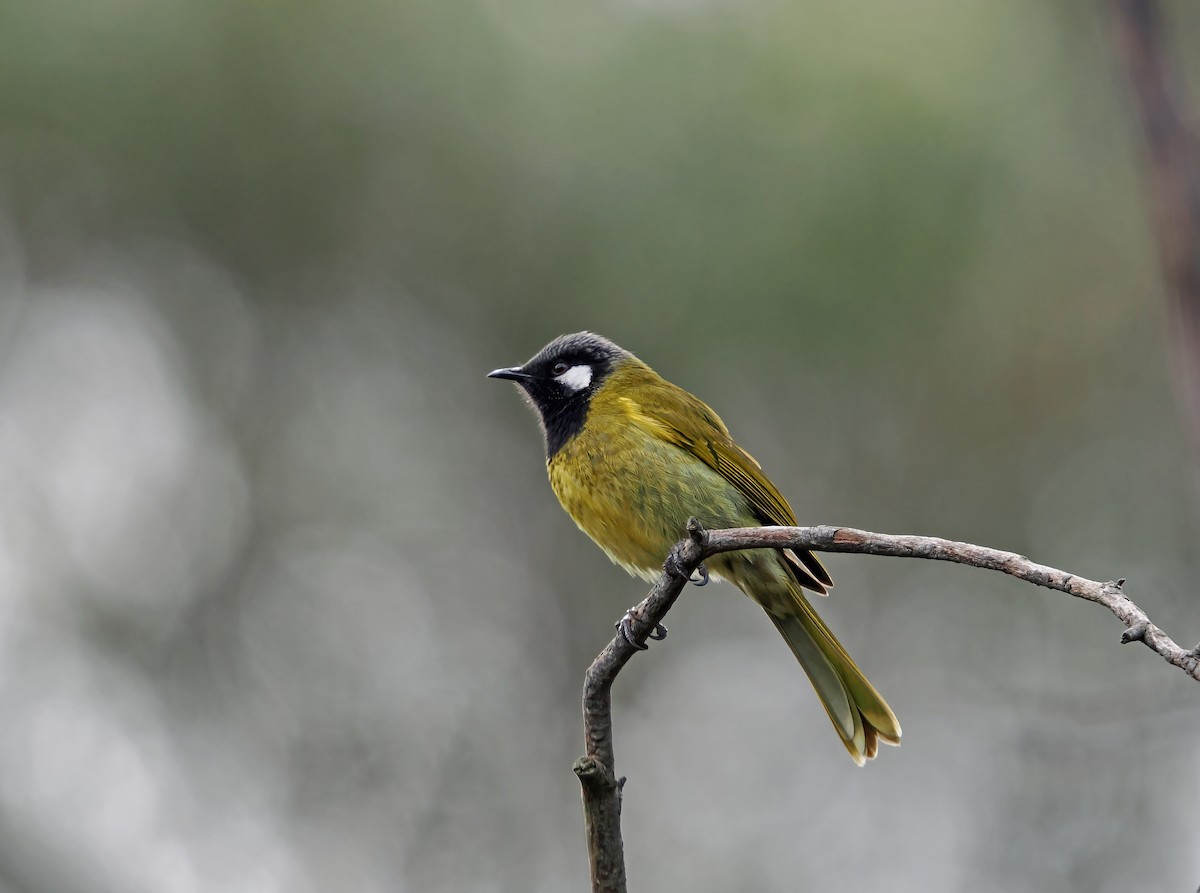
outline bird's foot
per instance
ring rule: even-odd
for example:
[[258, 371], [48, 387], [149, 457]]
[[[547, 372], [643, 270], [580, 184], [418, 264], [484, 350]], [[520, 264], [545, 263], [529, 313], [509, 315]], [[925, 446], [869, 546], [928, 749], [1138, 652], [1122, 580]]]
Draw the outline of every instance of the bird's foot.
[[701, 563], [695, 569], [696, 578], [685, 572], [686, 567], [678, 547], [673, 547], [664, 562], [664, 571], [673, 576], [686, 579], [697, 586], [703, 586], [708, 584], [710, 580], [710, 574], [705, 564]]
[[[686, 563], [682, 557], [681, 550], [678, 544], [672, 548], [665, 560], [663, 566], [664, 571], [672, 576], [683, 579], [690, 579], [690, 572], [686, 567]], [[705, 576], [707, 572], [703, 572]]]
[[[632, 624], [634, 620], [633, 613], [636, 606], [628, 610], [624, 615], [614, 626], [628, 643], [639, 650], [647, 650], [648, 646], [643, 643], [639, 643], [632, 630]], [[652, 631], [648, 634], [648, 638], [658, 641], [665, 639], [668, 631], [664, 624], [658, 623]]]

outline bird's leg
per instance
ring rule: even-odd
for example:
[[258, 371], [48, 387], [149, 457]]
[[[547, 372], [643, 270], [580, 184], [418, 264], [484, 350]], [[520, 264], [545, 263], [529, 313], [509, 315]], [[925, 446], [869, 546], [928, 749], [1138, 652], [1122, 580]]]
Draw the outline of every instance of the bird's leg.
[[[664, 570], [671, 575], [687, 580], [698, 586], [705, 586], [710, 580], [710, 574], [703, 562], [694, 569], [698, 577], [694, 578], [685, 570], [685, 563], [681, 556], [678, 543], [669, 553], [664, 563]], [[632, 631], [633, 612], [636, 610], [636, 606], [628, 611], [615, 626], [628, 643], [639, 650], [646, 650], [648, 646], [637, 641]], [[662, 623], [656, 623], [655, 628], [648, 634], [648, 638], [658, 641], [665, 640], [668, 630]], [[693, 518], [688, 525], [689, 533], [703, 530]]]
[[[648, 646], [638, 642], [632, 631], [633, 614], [637, 605], [628, 610], [615, 626], [628, 643], [639, 650], [647, 650]], [[665, 639], [668, 631], [663, 624], [657, 623], [654, 629], [648, 634], [648, 638], [658, 641]]]

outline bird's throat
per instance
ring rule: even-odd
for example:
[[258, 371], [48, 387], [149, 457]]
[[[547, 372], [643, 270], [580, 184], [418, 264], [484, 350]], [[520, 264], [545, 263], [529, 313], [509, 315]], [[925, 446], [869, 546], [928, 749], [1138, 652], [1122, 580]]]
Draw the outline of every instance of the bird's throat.
[[547, 460], [552, 458], [572, 439], [582, 431], [586, 422], [591, 401], [583, 394], [570, 399], [553, 401], [537, 407], [542, 420], [545, 435]]

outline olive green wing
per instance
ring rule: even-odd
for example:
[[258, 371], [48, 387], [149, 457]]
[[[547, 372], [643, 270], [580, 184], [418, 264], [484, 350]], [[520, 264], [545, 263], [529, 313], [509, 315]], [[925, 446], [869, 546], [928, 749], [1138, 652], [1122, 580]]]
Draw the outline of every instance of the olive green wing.
[[[652, 386], [631, 388], [619, 399], [631, 421], [651, 434], [688, 452], [716, 471], [745, 495], [755, 516], [765, 525], [796, 526], [797, 521], [787, 501], [761, 470], [759, 463], [733, 440], [726, 426], [712, 409], [687, 391], [660, 378]], [[789, 567], [800, 584], [822, 594], [833, 585], [828, 573], [815, 555], [805, 550], [781, 550]]]

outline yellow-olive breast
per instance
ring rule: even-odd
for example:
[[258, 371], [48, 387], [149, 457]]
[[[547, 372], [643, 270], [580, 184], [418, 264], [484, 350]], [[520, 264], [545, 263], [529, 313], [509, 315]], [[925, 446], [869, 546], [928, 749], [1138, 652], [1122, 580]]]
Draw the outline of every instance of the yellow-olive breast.
[[715, 528], [740, 526], [755, 523], [743, 496], [716, 472], [677, 446], [662, 439], [640, 422], [641, 410], [640, 395], [663, 380], [632, 357], [614, 369], [589, 402], [581, 428], [546, 460], [550, 482], [558, 500], [571, 517], [614, 561], [648, 579], [655, 578], [670, 547], [686, 536], [686, 523], [691, 516], [703, 517], [705, 524]]

